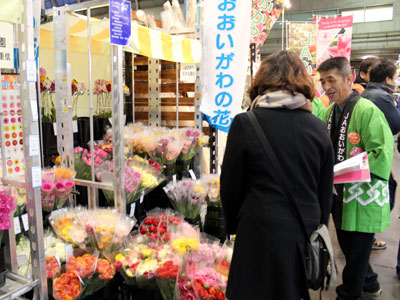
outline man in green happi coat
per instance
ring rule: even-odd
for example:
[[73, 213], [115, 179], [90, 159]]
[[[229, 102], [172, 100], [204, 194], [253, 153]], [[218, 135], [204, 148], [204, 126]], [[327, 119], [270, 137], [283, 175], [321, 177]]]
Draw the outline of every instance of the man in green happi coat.
[[326, 109], [323, 119], [326, 123], [334, 146], [336, 164], [367, 150], [371, 177], [371, 183], [355, 183], [340, 185], [335, 185], [336, 192], [332, 212], [337, 232], [338, 241], [346, 259], [346, 263], [343, 273], [343, 284], [337, 287], [337, 300], [355, 300], [360, 298], [362, 293], [366, 294], [371, 297], [378, 297], [382, 293], [377, 277], [369, 264], [369, 260], [374, 234], [382, 231], [390, 225], [390, 215], [388, 181], [392, 164], [394, 143], [392, 134], [384, 115], [372, 102], [361, 97], [358, 92], [352, 90], [352, 77], [351, 68], [348, 61], [342, 57], [338, 57], [325, 60], [318, 68], [323, 89], [333, 104]]

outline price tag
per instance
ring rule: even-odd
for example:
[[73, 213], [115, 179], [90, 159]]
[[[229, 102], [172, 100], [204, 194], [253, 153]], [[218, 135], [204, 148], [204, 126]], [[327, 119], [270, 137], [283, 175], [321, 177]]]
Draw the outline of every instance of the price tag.
[[74, 120], [72, 121], [73, 133], [77, 133], [78, 131], [78, 125], [77, 120]]
[[36, 100], [32, 100], [30, 101], [31, 105], [32, 121], [33, 122], [37, 122], [38, 120], [37, 102]]
[[175, 184], [176, 184], [177, 181], [177, 177], [175, 173], [172, 177], [174, 185]]
[[196, 180], [197, 178], [193, 170], [191, 168], [189, 171], [190, 177], [191, 175], [192, 180]]
[[28, 218], [28, 214], [25, 214], [21, 216], [24, 229], [24, 231], [29, 231], [29, 225]]
[[26, 67], [27, 81], [30, 82], [36, 82], [37, 80], [37, 74], [36, 61], [34, 60], [28, 60], [30, 59], [26, 60]]
[[54, 135], [57, 136], [57, 123], [53, 123], [53, 127]]
[[32, 169], [32, 187], [34, 188], [41, 187], [42, 183], [42, 179], [41, 166], [33, 166]]
[[17, 255], [17, 259], [18, 265], [21, 265], [25, 263], [28, 263], [28, 259], [26, 255], [24, 254], [20, 255]]
[[134, 217], [136, 205], [136, 202], [132, 202], [134, 203], [131, 203], [130, 210], [130, 217]]
[[196, 65], [194, 64], [183, 64], [182, 62], [180, 70], [180, 81], [192, 83], [196, 81]]
[[14, 231], [15, 235], [20, 234], [21, 232], [21, 226], [20, 221], [18, 216], [16, 216], [16, 218], [15, 216], [13, 220], [14, 222]]
[[69, 258], [73, 256], [73, 245], [71, 244], [66, 244], [65, 246], [65, 250], [66, 262], [68, 262]]
[[140, 198], [140, 203], [139, 201], [140, 205], [143, 201], [144, 199], [144, 193], [143, 191]]
[[40, 144], [39, 135], [35, 134], [31, 134], [30, 136], [29, 134], [29, 156], [32, 157], [39, 156], [40, 154]]
[[57, 250], [54, 255], [59, 265], [61, 266], [61, 263]]

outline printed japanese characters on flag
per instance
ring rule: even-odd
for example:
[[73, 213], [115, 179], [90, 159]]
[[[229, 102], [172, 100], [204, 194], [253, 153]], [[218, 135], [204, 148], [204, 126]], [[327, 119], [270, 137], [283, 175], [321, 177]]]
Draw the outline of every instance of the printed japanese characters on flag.
[[14, 68], [14, 31], [13, 24], [5, 22], [0, 22], [0, 68], [7, 68], [11, 69]]
[[310, 75], [315, 75], [316, 67], [316, 46], [317, 24], [307, 24], [291, 23], [289, 26], [289, 50], [297, 53], [304, 64], [307, 70]]
[[339, 17], [333, 18], [321, 19], [318, 24], [317, 49], [317, 67], [324, 61], [332, 57], [345, 57], [350, 60], [351, 52], [352, 32], [353, 20], [353, 16], [347, 16], [345, 17]]
[[251, 19], [251, 38], [250, 43], [255, 43], [257, 51], [264, 44], [273, 26], [280, 16], [281, 14], [284, 3], [284, 0], [253, 0], [254, 3], [252, 8]]
[[203, 73], [202, 78], [203, 82], [202, 101], [200, 109], [211, 126], [228, 133], [232, 121], [236, 114], [240, 113], [245, 84], [248, 61], [250, 34], [250, 25], [252, 1], [224, 0], [207, 0], [204, 2], [203, 53]]

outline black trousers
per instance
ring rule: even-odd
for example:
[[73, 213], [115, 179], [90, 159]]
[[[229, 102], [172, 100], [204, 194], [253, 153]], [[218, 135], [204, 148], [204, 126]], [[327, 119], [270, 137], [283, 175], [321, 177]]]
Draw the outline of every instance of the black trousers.
[[377, 279], [378, 275], [374, 272], [369, 264], [369, 260], [370, 256], [374, 233], [351, 232], [337, 229], [337, 238], [342, 251], [345, 255], [346, 263], [342, 274], [343, 284], [337, 287], [336, 291], [337, 293], [337, 300], [356, 300], [361, 296], [362, 291], [371, 292], [377, 291], [380, 287]]
[[395, 202], [395, 195], [397, 186], [397, 182], [394, 179], [392, 173], [390, 173], [389, 181], [388, 183], [389, 187], [390, 205], [390, 210], [392, 210], [394, 206]]

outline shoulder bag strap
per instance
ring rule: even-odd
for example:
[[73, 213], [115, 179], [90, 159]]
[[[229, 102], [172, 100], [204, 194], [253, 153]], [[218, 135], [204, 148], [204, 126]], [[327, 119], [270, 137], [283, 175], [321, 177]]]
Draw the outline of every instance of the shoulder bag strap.
[[280, 180], [284, 191], [288, 198], [290, 204], [294, 213], [298, 219], [299, 222], [307, 241], [310, 240], [302, 217], [299, 210], [288, 182], [279, 163], [273, 150], [257, 119], [253, 111], [249, 111], [248, 114], [250, 120], [264, 148], [274, 169], [275, 169], [276, 174]]

